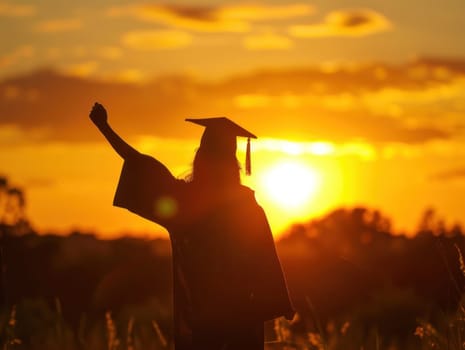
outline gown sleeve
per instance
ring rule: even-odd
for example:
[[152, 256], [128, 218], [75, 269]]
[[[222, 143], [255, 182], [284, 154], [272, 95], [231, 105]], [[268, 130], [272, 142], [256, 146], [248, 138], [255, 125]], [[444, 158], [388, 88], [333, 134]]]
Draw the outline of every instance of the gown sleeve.
[[138, 153], [137, 155], [125, 160], [121, 172], [113, 202], [113, 206], [122, 207], [142, 217], [166, 227], [176, 214], [176, 185], [178, 181], [162, 163], [152, 157]]
[[247, 210], [242, 214], [247, 216], [246, 225], [242, 228], [247, 234], [248, 245], [250, 252], [249, 273], [253, 272], [248, 276], [254, 298], [253, 303], [257, 314], [262, 316], [264, 320], [268, 320], [282, 316], [292, 320], [294, 312], [290, 298], [283, 270], [281, 266], [275, 245], [271, 229], [264, 211], [260, 205], [256, 202], [253, 194], [249, 194], [249, 200], [244, 202], [243, 206]]
[[263, 209], [257, 204], [257, 218], [260, 223], [258, 228], [260, 244], [256, 245], [256, 260], [261, 266], [262, 273], [258, 276], [265, 278], [262, 282], [257, 284], [256, 292], [258, 297], [261, 298], [264, 306], [270, 306], [270, 314], [264, 311], [265, 319], [275, 318], [280, 316], [284, 316], [289, 320], [293, 318], [294, 310], [289, 294], [285, 277], [276, 249], [271, 229]]

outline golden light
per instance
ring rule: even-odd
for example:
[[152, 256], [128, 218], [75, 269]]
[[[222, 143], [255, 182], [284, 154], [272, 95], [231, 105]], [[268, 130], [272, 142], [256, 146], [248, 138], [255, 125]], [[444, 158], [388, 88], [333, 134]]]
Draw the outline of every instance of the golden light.
[[310, 153], [316, 155], [329, 155], [334, 153], [335, 152], [335, 148], [333, 144], [328, 142], [314, 142], [310, 144], [309, 149]]
[[319, 177], [314, 169], [302, 162], [291, 160], [275, 163], [268, 169], [263, 172], [261, 184], [266, 199], [272, 202], [283, 209], [290, 211], [300, 211], [310, 203], [317, 190], [319, 183]]

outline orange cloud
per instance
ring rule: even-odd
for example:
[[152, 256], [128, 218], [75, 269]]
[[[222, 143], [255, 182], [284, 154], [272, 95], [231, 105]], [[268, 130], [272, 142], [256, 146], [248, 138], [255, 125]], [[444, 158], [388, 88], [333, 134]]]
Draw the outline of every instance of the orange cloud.
[[115, 80], [123, 82], [136, 83], [140, 82], [144, 80], [144, 74], [140, 70], [132, 68], [133, 69], [126, 69], [119, 72], [118, 72], [114, 78]]
[[[351, 69], [342, 67], [329, 71], [316, 67], [257, 71], [206, 84], [202, 81], [188, 76], [165, 77], [151, 80], [144, 71], [132, 70], [120, 71], [116, 81], [108, 79], [96, 81], [89, 78], [72, 78], [49, 71], [38, 71], [19, 78], [0, 81], [0, 125], [16, 125], [23, 131], [47, 130], [41, 139], [74, 141], [93, 140], [98, 137], [84, 116], [96, 98], [108, 107], [112, 118], [128, 136], [145, 135], [180, 138], [194, 136], [195, 130], [183, 128], [183, 119], [187, 116], [217, 115], [221, 113], [232, 117], [240, 123], [246, 121], [250, 130], [260, 130], [260, 137], [285, 138], [308, 141], [323, 140], [339, 143], [357, 140], [388, 144], [394, 143], [426, 146], [434, 141], [449, 144], [463, 137], [463, 116], [465, 109], [462, 96], [465, 89], [465, 60], [433, 60], [429, 59], [401, 65], [361, 65]], [[92, 61], [72, 67], [75, 75], [97, 75], [98, 68]], [[409, 72], [420, 65], [424, 67], [426, 74], [412, 77]], [[134, 123], [131, 117], [136, 114], [141, 121]], [[461, 143], [450, 149], [463, 149]], [[382, 79], [375, 79], [381, 70]], [[437, 70], [449, 72], [437, 75]]]
[[246, 32], [250, 30], [250, 21], [256, 21], [277, 20], [297, 17], [306, 15], [312, 12], [313, 8], [309, 5], [301, 4], [277, 5], [243, 5], [216, 7], [214, 6], [195, 6], [173, 5], [164, 4], [166, 5], [142, 5], [122, 7], [115, 7], [109, 10], [108, 14], [115, 17], [122, 16], [130, 16], [143, 20], [156, 22], [175, 27], [198, 31], [225, 32]]
[[0, 56], [0, 68], [5, 68], [15, 64], [22, 59], [28, 58], [33, 56], [35, 51], [35, 49], [30, 45], [24, 45], [17, 48], [13, 51], [3, 56]]
[[8, 3], [4, 2], [0, 2], [0, 16], [11, 17], [28, 17], [33, 15], [36, 13], [36, 9], [34, 6], [30, 5], [21, 5]]
[[308, 95], [305, 96], [301, 95], [300, 96], [292, 94], [286, 93], [278, 95], [252, 94], [242, 94], [235, 96], [233, 100], [234, 104], [237, 108], [243, 109], [266, 108], [273, 106], [285, 109], [295, 109], [303, 106], [305, 101], [312, 97]]
[[147, 30], [143, 31], [133, 31], [125, 33], [122, 38], [123, 45], [133, 49], [145, 51], [167, 49], [175, 49], [188, 46], [192, 41], [191, 35], [185, 32], [172, 30], [160, 30], [156, 31], [152, 30]]
[[66, 73], [73, 76], [82, 77], [87, 77], [93, 74], [97, 69], [99, 65], [96, 61], [89, 61], [87, 62], [83, 62], [70, 65], [65, 69]]
[[139, 5], [135, 6], [119, 7], [110, 9], [109, 15], [114, 17], [125, 16], [133, 17], [145, 21], [161, 23], [169, 26], [199, 31], [239, 32], [243, 32], [248, 30], [248, 24], [239, 20], [221, 18], [216, 8], [212, 7], [191, 7], [176, 5]]
[[52, 20], [47, 20], [40, 22], [36, 27], [37, 32], [49, 33], [53, 33], [71, 31], [77, 30], [82, 27], [82, 23], [80, 19], [56, 19]]
[[320, 37], [343, 36], [348, 36], [357, 37], [369, 35], [379, 32], [383, 32], [392, 28], [392, 25], [386, 17], [379, 13], [372, 10], [364, 9], [358, 10], [346, 10], [334, 11], [328, 14], [322, 23], [306, 25], [295, 25], [290, 27], [289, 31], [291, 35], [298, 37]]
[[465, 167], [461, 167], [463, 168], [459, 168], [451, 169], [433, 174], [430, 178], [431, 180], [442, 181], [446, 181], [461, 180], [465, 179]]
[[257, 21], [280, 20], [305, 16], [310, 14], [314, 11], [313, 7], [307, 4], [289, 4], [287, 5], [248, 5], [226, 6], [219, 11], [222, 17], [229, 18], [235, 18], [244, 20]]
[[102, 58], [110, 60], [115, 60], [121, 58], [123, 54], [122, 49], [118, 47], [114, 46], [103, 46], [97, 50], [98, 55]]
[[235, 105], [239, 108], [245, 109], [262, 108], [270, 106], [273, 100], [271, 96], [260, 94], [245, 94], [236, 96], [233, 100]]
[[40, 96], [39, 91], [35, 88], [21, 88], [18, 86], [13, 84], [11, 85], [6, 85], [2, 91], [0, 91], [0, 97], [6, 101], [12, 101], [17, 100], [21, 102], [36, 102]]
[[252, 50], [284, 50], [289, 49], [293, 47], [293, 41], [285, 36], [275, 34], [271, 33], [265, 33], [263, 34], [251, 35], [244, 38], [244, 45], [247, 49]]

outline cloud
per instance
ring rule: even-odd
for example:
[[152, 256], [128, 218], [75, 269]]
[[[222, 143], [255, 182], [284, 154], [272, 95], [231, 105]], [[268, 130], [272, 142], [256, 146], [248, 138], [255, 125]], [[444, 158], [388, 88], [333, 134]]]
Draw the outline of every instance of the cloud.
[[0, 18], [1, 16], [8, 17], [27, 17], [32, 16], [37, 13], [36, 12], [36, 7], [32, 5], [25, 5], [13, 4], [5, 2], [0, 2]]
[[27, 179], [25, 184], [28, 190], [40, 188], [41, 189], [48, 189], [56, 185], [57, 183], [54, 179], [43, 177], [33, 177], [28, 179]]
[[248, 24], [243, 21], [235, 19], [222, 18], [219, 13], [216, 7], [193, 7], [177, 5], [137, 5], [135, 6], [121, 7], [113, 8], [108, 12], [110, 16], [118, 17], [123, 16], [128, 16], [145, 21], [154, 22], [164, 24], [170, 27], [187, 29], [196, 31], [227, 32], [243, 32], [248, 30]]
[[445, 181], [464, 180], [465, 178], [465, 167], [461, 168], [457, 168], [448, 170], [434, 174], [430, 177], [431, 180], [436, 181]]
[[145, 51], [169, 49], [176, 49], [185, 47], [190, 45], [192, 41], [192, 37], [189, 33], [173, 30], [156, 30], [158, 31], [150, 30], [139, 31], [131, 31], [124, 34], [122, 38], [122, 43], [127, 47], [138, 50]]
[[0, 145], [3, 148], [18, 146], [38, 142], [47, 141], [49, 136], [48, 132], [45, 128], [41, 127], [35, 127], [25, 128], [20, 125], [11, 123], [7, 124], [0, 125]]
[[123, 53], [121, 48], [116, 46], [104, 46], [97, 49], [97, 54], [102, 58], [110, 60], [116, 60], [122, 57]]
[[291, 35], [302, 38], [346, 36], [355, 37], [365, 36], [380, 32], [383, 32], [391, 29], [392, 25], [386, 17], [379, 13], [372, 10], [364, 9], [358, 10], [346, 10], [334, 11], [328, 14], [322, 23], [303, 25], [294, 25], [290, 27], [289, 31]]
[[[45, 140], [78, 141], [98, 140], [98, 134], [89, 126], [86, 116], [95, 99], [108, 106], [112, 122], [129, 137], [140, 135], [154, 135], [158, 137], [186, 138], [195, 135], [195, 130], [184, 127], [183, 119], [189, 116], [228, 115], [264, 137], [300, 140], [309, 142], [320, 140], [341, 143], [357, 140], [374, 144], [429, 145], [434, 141], [450, 144], [458, 140], [462, 132], [455, 127], [462, 121], [465, 110], [463, 95], [465, 88], [465, 62], [439, 60], [422, 62], [428, 72], [435, 72], [439, 66], [449, 72], [447, 76], [427, 73], [418, 80], [408, 73], [418, 62], [400, 65], [368, 65], [349, 68], [339, 67], [330, 71], [315, 67], [249, 72], [222, 80], [207, 83], [188, 76], [169, 76], [152, 80], [147, 78], [144, 71], [129, 69], [115, 72], [117, 78], [97, 81], [88, 78], [97, 72], [98, 65], [94, 61], [80, 63], [67, 68], [75, 77], [61, 75], [51, 71], [40, 71], [0, 82], [0, 125], [15, 125], [23, 133], [35, 132], [35, 139]], [[382, 80], [373, 76], [383, 70]], [[135, 123], [133, 116], [139, 119]]]
[[123, 49], [117, 46], [107, 45], [91, 48], [86, 46], [79, 45], [71, 47], [55, 47], [51, 46], [43, 49], [44, 55], [48, 61], [56, 62], [57, 60], [63, 61], [73, 59], [84, 59], [90, 57], [95, 57], [106, 60], [113, 61], [120, 59], [123, 55]]
[[287, 37], [281, 35], [270, 33], [262, 33], [264, 34], [251, 35], [245, 37], [243, 42], [245, 47], [250, 50], [285, 50], [289, 49], [293, 47], [293, 41]]
[[233, 101], [238, 108], [247, 109], [261, 108], [270, 106], [273, 100], [272, 96], [260, 94], [242, 94], [234, 97]]
[[288, 4], [286, 5], [247, 5], [225, 6], [220, 11], [223, 17], [228, 18], [234, 18], [253, 21], [259, 21], [282, 20], [305, 16], [314, 12], [314, 8], [310, 5], [306, 4]]
[[94, 61], [85, 61], [87, 62], [82, 62], [68, 65], [64, 70], [66, 73], [72, 76], [83, 77], [87, 77], [91, 75], [97, 71], [99, 65], [98, 62]]
[[[386, 114], [374, 113], [352, 101], [347, 105], [343, 102], [345, 108], [331, 106], [333, 97], [327, 96], [297, 95], [290, 95], [284, 91], [278, 95], [255, 94], [239, 95], [232, 99], [234, 104], [238, 109], [237, 114], [249, 114], [261, 119], [263, 123], [260, 127], [262, 131], [284, 138], [286, 134], [291, 135], [295, 138], [303, 139], [308, 138], [314, 139], [333, 140], [339, 142], [344, 142], [356, 140], [362, 140], [366, 142], [389, 143], [394, 142], [414, 144], [422, 144], [434, 140], [448, 140], [453, 136], [447, 129], [425, 123], [418, 125], [412, 125], [399, 118], [394, 118]], [[276, 129], [276, 123], [267, 123], [267, 120], [281, 120], [285, 115], [285, 122], [281, 122], [280, 130]]]
[[18, 126], [11, 123], [9, 124], [0, 125], [0, 145], [5, 145], [7, 148], [9, 144], [11, 146], [19, 143], [20, 141], [23, 142], [25, 141], [22, 131], [19, 126]]
[[34, 47], [30, 45], [24, 45], [16, 48], [16, 49], [9, 53], [3, 56], [0, 56], [0, 68], [5, 68], [13, 65], [19, 62], [20, 60], [32, 57], [34, 55], [35, 51]]
[[193, 6], [161, 4], [163, 5], [140, 5], [120, 7], [113, 7], [107, 12], [112, 17], [128, 16], [147, 21], [160, 23], [165, 25], [197, 31], [214, 32], [246, 32], [250, 30], [250, 22], [257, 21], [264, 21], [288, 19], [307, 15], [314, 10], [310, 5], [302, 4], [276, 5], [241, 5], [217, 6]]
[[47, 33], [54, 33], [72, 31], [79, 30], [82, 26], [82, 21], [79, 19], [54, 19], [52, 20], [48, 20], [42, 21], [37, 24], [36, 29], [38, 32]]
[[52, 60], [56, 60], [63, 57], [63, 49], [58, 47], [50, 47], [46, 49], [45, 50], [45, 55], [47, 59]]
[[17, 99], [21, 101], [33, 102], [37, 100], [40, 96], [40, 92], [35, 88], [28, 87], [24, 88], [21, 88], [15, 85], [6, 85], [0, 92], [0, 98], [6, 101], [11, 101]]
[[367, 160], [374, 159], [377, 155], [377, 151], [371, 144], [363, 142], [352, 142], [337, 144], [325, 141], [299, 142], [277, 139], [260, 138], [259, 140], [254, 141], [254, 151], [259, 151], [263, 150], [268, 151], [277, 151], [294, 156], [299, 155], [307, 154], [321, 156], [331, 155], [338, 156], [355, 155]]
[[126, 69], [118, 72], [115, 77], [112, 77], [117, 80], [115, 81], [125, 82], [136, 83], [141, 82], [143, 81], [145, 77], [142, 71], [139, 70], [134, 68]]
[[303, 106], [308, 100], [309, 96], [300, 96], [292, 94], [287, 93], [278, 95], [252, 94], [243, 94], [235, 96], [233, 100], [235, 106], [241, 109], [245, 109], [264, 108], [273, 106], [284, 109], [295, 109]]

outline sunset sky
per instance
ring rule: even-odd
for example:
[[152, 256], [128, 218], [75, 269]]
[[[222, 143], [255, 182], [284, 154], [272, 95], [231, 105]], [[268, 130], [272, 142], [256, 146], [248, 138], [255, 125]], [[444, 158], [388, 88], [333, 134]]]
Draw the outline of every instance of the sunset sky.
[[[122, 162], [103, 140], [86, 116], [95, 100], [107, 106], [112, 127], [137, 148], [162, 160], [177, 177], [187, 176], [202, 129], [184, 122], [187, 117], [228, 116], [260, 137], [252, 145], [253, 176], [243, 181], [254, 189], [277, 235], [293, 222], [316, 218], [338, 207], [361, 205], [379, 209], [392, 220], [396, 231], [413, 231], [426, 207], [434, 207], [447, 223], [465, 222], [465, 210], [461, 200], [465, 197], [465, 47], [464, 42], [465, 4], [464, 0], [424, 1], [218, 1], [91, 1], [69, 2], [46, 0], [40, 2], [26, 1], [0, 2], [0, 172], [26, 191], [29, 217], [36, 229], [66, 232], [70, 229], [92, 230], [111, 237], [128, 231], [154, 235], [163, 229], [111, 205]], [[245, 142], [239, 142], [238, 158], [243, 163]]]

